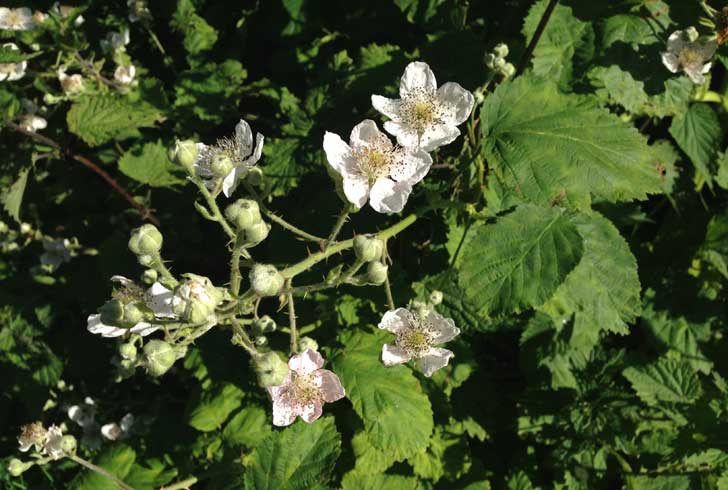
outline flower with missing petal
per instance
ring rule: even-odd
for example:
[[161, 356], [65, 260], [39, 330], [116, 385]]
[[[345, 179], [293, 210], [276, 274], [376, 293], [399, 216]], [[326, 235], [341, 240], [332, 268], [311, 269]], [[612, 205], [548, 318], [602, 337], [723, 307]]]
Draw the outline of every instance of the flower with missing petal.
[[118, 65], [114, 73], [114, 79], [123, 85], [128, 85], [132, 83], [135, 77], [136, 67], [132, 64], [126, 66]]
[[322, 415], [322, 407], [324, 403], [331, 403], [345, 397], [345, 391], [335, 373], [325, 369], [321, 369], [324, 363], [324, 359], [318, 352], [308, 349], [303, 352], [292, 357], [288, 362], [289, 372], [281, 385], [268, 388], [273, 404], [273, 424], [277, 426], [287, 426], [293, 423], [298, 415], [308, 424], [314, 421]]
[[669, 36], [667, 43], [667, 51], [661, 54], [663, 63], [672, 73], [676, 73], [681, 70], [688, 75], [695, 84], [703, 84], [705, 81], [705, 75], [710, 71], [712, 64], [711, 60], [717, 48], [717, 43], [713, 41], [702, 42], [698, 40], [699, 35], [697, 31], [693, 26], [683, 31], [679, 30], [674, 32]]
[[[134, 284], [131, 280], [121, 276], [113, 276], [111, 280], [123, 286], [114, 293], [122, 300], [143, 301], [146, 306], [154, 312], [154, 316], [158, 318], [174, 318], [175, 316], [172, 310], [172, 301], [175, 294], [157, 281], [149, 289], [145, 291]], [[104, 324], [101, 319], [101, 314], [91, 314], [87, 320], [87, 330], [94, 334], [98, 334], [104, 337], [119, 337], [131, 332], [143, 336], [149, 335], [159, 328], [146, 321], [140, 321], [130, 328], [125, 328]]]
[[[4, 63], [0, 64], [0, 81], [13, 81], [18, 80], [24, 77], [27, 66], [27, 61], [21, 61], [16, 63]], [[9, 48], [14, 51], [19, 51], [19, 48], [13, 43], [6, 43], [1, 46]]]
[[364, 120], [352, 129], [349, 145], [337, 135], [330, 132], [325, 133], [323, 146], [329, 163], [342, 177], [344, 194], [349, 201], [359, 207], [363, 206], [368, 200], [372, 208], [381, 213], [398, 213], [403, 209], [412, 190], [412, 186], [422, 180], [432, 165], [432, 158], [423, 149], [409, 149], [393, 144], [387, 136], [379, 130], [375, 122], [370, 120]]
[[438, 88], [435, 76], [427, 64], [423, 62], [412, 62], [406, 68], [400, 83], [400, 99], [391, 99], [378, 95], [372, 95], [372, 105], [379, 112], [391, 119], [384, 124], [384, 129], [397, 138], [400, 145], [412, 148], [419, 148], [427, 152], [448, 144], [455, 140], [461, 134], [457, 127], [468, 119], [473, 108], [475, 97], [456, 82], [448, 82]]
[[33, 17], [33, 13], [28, 7], [14, 8], [0, 7], [0, 29], [19, 31], [23, 31], [31, 29], [35, 26], [35, 20]]
[[417, 366], [428, 378], [437, 370], [447, 365], [449, 361], [454, 355], [452, 351], [434, 346], [450, 341], [460, 333], [452, 319], [445, 318], [432, 310], [423, 318], [403, 307], [386, 312], [378, 327], [395, 334], [395, 341], [394, 345], [384, 343], [382, 351], [382, 362], [387, 366], [402, 364], [415, 358]]
[[233, 138], [221, 138], [213, 145], [197, 144], [198, 156], [193, 166], [197, 176], [205, 180], [208, 188], [215, 189], [221, 180], [223, 194], [229, 198], [235, 190], [241, 178], [257, 163], [261, 156], [264, 140], [264, 135], [256, 133], [255, 144], [253, 138], [253, 133], [248, 123], [241, 119], [235, 129], [235, 134]]

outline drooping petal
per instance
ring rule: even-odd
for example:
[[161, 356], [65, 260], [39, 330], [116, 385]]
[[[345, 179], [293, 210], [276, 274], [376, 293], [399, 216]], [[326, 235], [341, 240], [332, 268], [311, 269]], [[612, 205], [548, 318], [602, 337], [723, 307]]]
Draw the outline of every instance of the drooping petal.
[[134, 282], [134, 281], [124, 276], [119, 275], [115, 275], [110, 278], [110, 281], [118, 283], [125, 287], [133, 286]]
[[306, 349], [305, 351], [299, 354], [292, 356], [288, 364], [290, 369], [302, 375], [311, 373], [322, 367], [324, 363], [324, 359], [318, 352], [311, 349]]
[[378, 95], [372, 95], [371, 100], [373, 108], [388, 118], [395, 120], [399, 119], [401, 104], [401, 99], [392, 99]]
[[147, 305], [152, 309], [156, 316], [164, 318], [171, 318], [175, 316], [172, 310], [172, 303], [174, 296], [174, 292], [168, 289], [159, 282], [155, 282], [147, 291]]
[[401, 364], [408, 362], [411, 358], [404, 350], [394, 345], [384, 344], [382, 348], [381, 360], [385, 366], [391, 366]]
[[109, 338], [123, 336], [128, 330], [117, 327], [104, 324], [101, 320], [101, 314], [94, 314], [88, 316], [87, 323], [87, 330], [91, 333], [100, 335]]
[[256, 164], [261, 158], [264, 144], [264, 137], [261, 133], [257, 133], [256, 138], [255, 148], [254, 148], [252, 153], [245, 161], [245, 165], [252, 166]]
[[677, 53], [681, 51], [685, 46], [687, 44], [684, 35], [684, 31], [679, 30], [674, 32], [668, 37], [667, 46], [668, 51], [673, 53]]
[[702, 74], [706, 74], [711, 71], [712, 66], [712, 62], [707, 62], [703, 67], [701, 72]]
[[316, 383], [320, 388], [325, 402], [331, 403], [345, 397], [345, 391], [337, 375], [330, 370], [320, 369], [315, 372], [314, 377]]
[[245, 120], [241, 119], [235, 127], [235, 141], [237, 146], [237, 150], [241, 158], [245, 158], [251, 153], [253, 142], [253, 134], [249, 125]]
[[354, 148], [366, 147], [378, 142], [381, 141], [382, 134], [374, 121], [367, 119], [354, 126], [350, 134], [350, 145]]
[[366, 177], [358, 176], [345, 175], [343, 179], [343, 191], [348, 200], [360, 208], [364, 205], [369, 197], [370, 189], [369, 181]]
[[383, 126], [386, 131], [397, 139], [398, 144], [405, 148], [412, 149], [419, 149], [419, 139], [416, 131], [401, 123], [393, 121], [386, 121]]
[[351, 158], [351, 147], [337, 134], [327, 131], [324, 136], [323, 146], [329, 165], [337, 171], [342, 176], [346, 173], [347, 163]]
[[247, 173], [248, 169], [239, 166], [233, 168], [226, 177], [222, 180], [222, 186], [223, 194], [228, 198], [234, 193], [238, 186], [239, 182], [245, 173]]
[[370, 205], [375, 211], [388, 214], [401, 212], [405, 205], [412, 190], [412, 186], [407, 182], [395, 182], [387, 178], [381, 178], [376, 180], [370, 191]]
[[436, 336], [432, 341], [433, 344], [439, 344], [447, 342], [451, 340], [458, 335], [459, 335], [460, 331], [455, 325], [454, 320], [447, 318], [433, 311], [427, 316], [426, 320], [427, 324], [435, 331]]
[[393, 167], [390, 173], [390, 177], [397, 182], [406, 182], [413, 185], [422, 180], [429, 171], [432, 164], [432, 159], [429, 154], [421, 150], [407, 151], [403, 159], [400, 164]]
[[448, 119], [446, 122], [456, 125], [462, 124], [468, 119], [472, 111], [474, 104], [474, 97], [472, 93], [463, 88], [460, 84], [453, 82], [447, 82], [437, 89], [437, 97], [445, 110]]
[[323, 405], [321, 401], [314, 401], [305, 406], [301, 409], [299, 414], [304, 421], [310, 424], [322, 416], [322, 406]]
[[437, 148], [448, 144], [455, 140], [461, 134], [458, 128], [452, 125], [438, 124], [427, 129], [420, 139], [420, 149], [426, 152], [430, 152]]
[[450, 359], [454, 356], [453, 352], [447, 349], [433, 347], [429, 349], [425, 355], [418, 359], [417, 364], [418, 367], [426, 377], [430, 377], [437, 370], [447, 365]]
[[384, 314], [382, 320], [378, 323], [378, 328], [386, 330], [394, 334], [396, 334], [403, 330], [410, 329], [411, 325], [412, 314], [405, 308], [396, 308], [398, 309], [388, 311]]
[[404, 97], [413, 92], [422, 91], [429, 93], [434, 93], [437, 88], [437, 82], [434, 74], [426, 62], [415, 61], [408, 64], [402, 77], [400, 83], [400, 95]]
[[679, 69], [679, 61], [677, 55], [671, 52], [664, 52], [660, 54], [664, 65], [671, 72], [676, 74]]
[[159, 327], [146, 322], [139, 322], [127, 331], [139, 335], [143, 337], [148, 335], [158, 330]]

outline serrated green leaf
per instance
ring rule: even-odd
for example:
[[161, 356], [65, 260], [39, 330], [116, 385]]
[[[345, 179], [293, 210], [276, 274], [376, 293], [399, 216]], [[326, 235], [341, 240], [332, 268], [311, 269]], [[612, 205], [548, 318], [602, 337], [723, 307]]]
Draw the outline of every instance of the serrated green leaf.
[[[136, 459], [136, 453], [131, 447], [121, 444], [116, 444], [107, 448], [94, 460], [94, 464], [107, 470], [122, 480], [124, 480], [129, 473]], [[73, 490], [118, 490], [118, 487], [114, 481], [105, 476], [87, 469], [83, 469], [71, 482], [69, 488]]]
[[382, 331], [372, 333], [358, 332], [345, 332], [339, 337], [343, 348], [337, 351], [332, 359], [333, 370], [340, 378], [355, 411], [363, 421], [368, 440], [376, 448], [392, 454], [395, 460], [400, 460], [427, 447], [433, 424], [431, 405], [411, 371], [406, 366], [384, 367], [380, 360], [382, 345], [387, 342], [391, 342], [391, 336]]
[[627, 480], [627, 486], [628, 490], [689, 490], [691, 487], [691, 481], [689, 476], [683, 475], [675, 476], [629, 476]]
[[609, 67], [596, 67], [589, 72], [589, 77], [593, 85], [598, 88], [597, 94], [606, 99], [609, 103], [622, 105], [628, 112], [639, 114], [645, 111], [645, 106], [649, 105], [649, 97], [645, 91], [645, 87], [643, 82], [635, 80], [629, 72], [624, 71], [617, 65], [612, 65]]
[[419, 482], [415, 478], [397, 475], [386, 475], [382, 474], [374, 475], [366, 475], [353, 472], [349, 472], [342, 478], [341, 490], [416, 490], [421, 488]]
[[178, 473], [176, 469], [166, 467], [164, 463], [157, 459], [145, 459], [144, 464], [135, 463], [125, 478], [126, 483], [136, 490], [154, 490], [170, 482]]
[[271, 431], [270, 425], [267, 414], [262, 408], [255, 406], [249, 406], [244, 408], [232, 417], [226, 425], [223, 431], [223, 438], [226, 443], [234, 446], [243, 445], [249, 447], [256, 447]]
[[443, 300], [437, 309], [442, 314], [453, 319], [458, 327], [464, 331], [486, 331], [494, 329], [497, 325], [490, 319], [479, 312], [479, 308], [466, 297], [458, 282], [458, 274], [456, 270], [450, 269], [439, 274], [425, 278], [422, 282], [414, 283], [413, 287], [421, 299], [426, 300], [433, 291], [439, 291], [443, 293]]
[[333, 417], [325, 417], [311, 424], [307, 424], [300, 420], [283, 430], [273, 432], [253, 451], [246, 465], [246, 471], [244, 477], [246, 490], [265, 490], [308, 489], [317, 484], [324, 484], [328, 481], [331, 471], [340, 452], [341, 438], [334, 424]]
[[30, 168], [26, 168], [21, 170], [13, 184], [3, 191], [2, 198], [3, 207], [8, 214], [17, 222], [20, 223], [20, 211], [30, 170]]
[[136, 146], [125, 152], [119, 161], [119, 169], [127, 176], [139, 182], [155, 187], [166, 187], [185, 182], [181, 175], [181, 168], [169, 160], [167, 148], [160, 140], [152, 143], [147, 143], [142, 146]]
[[446, 2], [444, 0], [394, 0], [395, 5], [405, 14], [408, 22], [416, 24], [421, 24], [426, 22], [436, 15], [438, 7]]
[[0, 45], [0, 64], [4, 64], [17, 63], [24, 61], [26, 61], [41, 55], [44, 54], [40, 51], [29, 53], [24, 53], [18, 49], [14, 49], [9, 46], [4, 45]]
[[641, 16], [629, 14], [618, 14], [605, 19], [601, 31], [601, 47], [603, 51], [619, 41], [633, 46], [654, 44], [661, 41], [657, 35], [654, 26], [654, 22], [650, 22], [646, 16]]
[[91, 146], [97, 146], [112, 140], [127, 136], [129, 132], [142, 127], [150, 127], [161, 118], [161, 114], [157, 108], [143, 101], [133, 102], [123, 96], [113, 95], [100, 95], [98, 96], [86, 96], [75, 102], [67, 114], [67, 122], [69, 130], [78, 136]]
[[568, 213], [558, 208], [545, 208], [533, 205], [522, 205], [512, 212], [500, 218], [493, 224], [481, 225], [471, 231], [463, 247], [458, 267], [459, 284], [468, 299], [484, 315], [499, 315], [538, 306], [548, 299], [582, 257], [582, 240], [575, 227], [570, 221]]
[[498, 192], [504, 202], [524, 200], [544, 204], [559, 203], [576, 207], [588, 207], [592, 196], [612, 202], [646, 198], [650, 194], [662, 192], [662, 173], [656, 167], [656, 154], [636, 129], [605, 110], [594, 107], [590, 101], [580, 96], [560, 93], [552, 82], [537, 79], [531, 76], [522, 76], [513, 81], [502, 83], [487, 100], [481, 113], [481, 124], [485, 143], [484, 154], [494, 171], [495, 182], [500, 188]]
[[217, 31], [206, 22], [205, 19], [198, 15], [195, 10], [195, 6], [192, 0], [178, 0], [176, 10], [171, 24], [173, 28], [184, 35], [183, 45], [186, 51], [192, 55], [196, 55], [211, 49], [217, 41], [218, 36]]
[[638, 396], [646, 403], [654, 405], [660, 402], [675, 403], [693, 403], [700, 395], [702, 390], [699, 379], [692, 369], [686, 362], [671, 359], [661, 358], [655, 363], [641, 367], [629, 366], [622, 373], [632, 385]]
[[728, 190], [728, 151], [724, 151], [719, 154], [717, 160], [717, 171], [715, 175], [715, 181], [717, 185], [724, 189]]
[[221, 63], [209, 63], [181, 72], [178, 77], [174, 90], [175, 95], [173, 106], [194, 121], [194, 119], [216, 124], [222, 123], [225, 119], [239, 117], [238, 105], [244, 89], [247, 72], [238, 60], [226, 60]]
[[223, 424], [232, 411], [233, 411], [241, 405], [243, 394], [239, 388], [231, 384], [225, 384], [210, 391], [206, 391], [194, 408], [191, 409], [188, 419], [189, 425], [198, 430], [205, 432], [216, 430]]
[[710, 105], [706, 103], [693, 103], [686, 113], [677, 115], [673, 120], [669, 130], [681, 149], [686, 153], [692, 162], [699, 176], [703, 178], [710, 186], [714, 170], [714, 165], [722, 138], [722, 130], [717, 115]]

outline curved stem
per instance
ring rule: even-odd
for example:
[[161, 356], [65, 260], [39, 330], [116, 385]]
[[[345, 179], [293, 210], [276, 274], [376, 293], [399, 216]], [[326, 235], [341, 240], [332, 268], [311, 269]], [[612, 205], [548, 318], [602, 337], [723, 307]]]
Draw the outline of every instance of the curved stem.
[[346, 221], [351, 211], [351, 205], [346, 204], [340, 213], [335, 224], [326, 241], [323, 246], [324, 249], [328, 247], [329, 244], [335, 241], [338, 235]]
[[218, 222], [231, 240], [236, 238], [236, 235], [232, 228], [223, 215], [218, 206], [215, 199], [202, 181], [198, 179], [191, 179], [196, 185], [205, 199], [212, 216], [214, 220]]
[[291, 279], [286, 280], [286, 288], [289, 292], [287, 293], [288, 311], [289, 318], [290, 338], [290, 351], [292, 355], [298, 352], [298, 342], [296, 324], [296, 320], [295, 307], [293, 295], [290, 291], [291, 287]]
[[124, 490], [134, 490], [133, 487], [126, 484], [120, 479], [115, 475], [111, 473], [105, 469], [90, 462], [74, 454], [67, 456], [75, 462], [88, 469], [106, 477], [110, 479], [120, 488]]
[[151, 266], [155, 270], [162, 276], [163, 282], [166, 282], [169, 286], [173, 288], [177, 286], [178, 282], [171, 272], [164, 263], [160, 255], [158, 255], [155, 259]]
[[289, 223], [285, 220], [271, 211], [266, 207], [259, 203], [259, 206], [262, 212], [273, 222], [274, 222], [280, 226], [305, 240], [315, 242], [320, 242], [324, 240], [322, 238], [311, 234]]

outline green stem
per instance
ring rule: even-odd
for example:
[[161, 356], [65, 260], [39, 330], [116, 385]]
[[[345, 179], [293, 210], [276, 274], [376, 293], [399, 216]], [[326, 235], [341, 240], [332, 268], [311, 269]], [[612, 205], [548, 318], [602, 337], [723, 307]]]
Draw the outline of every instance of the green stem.
[[288, 311], [289, 318], [290, 338], [290, 351], [292, 355], [298, 352], [298, 342], [296, 324], [296, 320], [295, 307], [293, 295], [290, 291], [291, 287], [291, 279], [286, 280], [286, 288], [289, 292], [287, 293]]
[[168, 486], [164, 486], [159, 489], [162, 490], [184, 490], [189, 488], [193, 485], [198, 482], [197, 478], [193, 476]]
[[391, 287], [388, 275], [387, 276], [383, 285], [385, 292], [388, 306], [389, 310], [393, 310], [395, 309], [395, 305], [392, 294]]
[[230, 284], [232, 294], [237, 297], [240, 291], [241, 282], [242, 278], [240, 270], [240, 262], [241, 256], [245, 250], [242, 246], [242, 241], [243, 235], [241, 234], [236, 239], [233, 248], [231, 261]]
[[245, 183], [245, 188], [258, 204], [260, 209], [263, 213], [266, 216], [273, 222], [274, 222], [283, 228], [304, 239], [305, 240], [315, 242], [322, 242], [323, 238], [317, 236], [309, 233], [291, 224], [284, 219], [274, 213], [263, 204], [262, 200], [255, 190], [249, 184]]
[[75, 462], [84, 467], [110, 479], [120, 488], [124, 490], [134, 490], [133, 487], [126, 484], [115, 475], [111, 473], [105, 469], [94, 464], [74, 454], [67, 456]]
[[254, 359], [259, 355], [253, 343], [245, 331], [242, 323], [236, 318], [232, 318], [231, 322], [234, 332], [239, 336], [241, 341], [241, 345]]
[[154, 262], [152, 264], [152, 268], [158, 272], [162, 277], [165, 283], [172, 288], [176, 287], [178, 285], [178, 281], [164, 263], [164, 262], [160, 255], [158, 255], [154, 258]]
[[213, 219], [218, 222], [231, 240], [235, 240], [236, 235], [232, 228], [224, 217], [219, 208], [214, 197], [212, 195], [203, 182], [198, 179], [192, 179], [197, 186], [204, 198], [212, 214]]
[[340, 213], [335, 224], [326, 241], [324, 244], [323, 249], [327, 248], [329, 244], [335, 241], [342, 228], [346, 221], [351, 211], [351, 205], [346, 204]]

